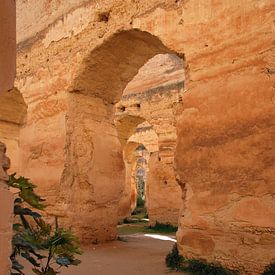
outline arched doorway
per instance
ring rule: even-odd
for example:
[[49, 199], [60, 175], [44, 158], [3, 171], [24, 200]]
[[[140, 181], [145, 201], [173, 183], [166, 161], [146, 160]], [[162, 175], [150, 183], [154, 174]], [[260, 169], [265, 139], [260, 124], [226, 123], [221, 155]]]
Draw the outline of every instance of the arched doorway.
[[[100, 241], [111, 240], [116, 237], [116, 227], [118, 220], [118, 204], [124, 189], [125, 179], [125, 169], [123, 161], [122, 147], [127, 142], [127, 138], [134, 132], [138, 124], [143, 122], [144, 118], [135, 115], [127, 120], [127, 127], [123, 130], [124, 135], [118, 135], [117, 127], [114, 122], [115, 106], [119, 101], [126, 86], [137, 74], [139, 69], [149, 60], [158, 54], [173, 53], [156, 37], [148, 33], [135, 30], [119, 32], [114, 35], [97, 48], [91, 52], [84, 62], [82, 68], [78, 73], [68, 93], [68, 112], [66, 120], [68, 146], [66, 150], [66, 159], [65, 168], [62, 178], [60, 195], [58, 202], [64, 210], [65, 221], [72, 225], [73, 230], [79, 235], [82, 241]], [[170, 88], [177, 90], [183, 88], [183, 83], [175, 83]], [[135, 104], [132, 109], [140, 109], [141, 105]], [[180, 96], [176, 95], [176, 100], [180, 102]], [[158, 134], [161, 138], [161, 127]], [[170, 147], [166, 145], [162, 143], [162, 147]], [[165, 153], [160, 158], [165, 158]], [[160, 92], [166, 89], [162, 87]], [[157, 91], [149, 91], [153, 94]]]
[[[147, 203], [147, 208], [151, 227], [157, 223], [166, 224], [177, 226], [180, 209], [182, 203], [181, 192], [180, 188], [177, 182], [174, 167], [174, 155], [177, 136], [176, 129], [175, 114], [183, 92], [184, 70], [183, 60], [174, 54], [158, 54], [146, 62], [146, 64], [140, 68], [138, 73], [127, 86], [124, 91], [121, 100], [116, 104], [115, 123], [117, 127], [120, 140], [126, 140], [126, 145], [122, 142], [126, 172], [126, 183], [119, 209], [119, 219], [129, 218], [130, 214], [130, 201], [133, 201], [133, 196], [134, 192], [130, 192], [130, 186], [135, 186], [129, 182], [134, 181], [133, 174], [130, 178], [128, 170], [130, 166], [133, 169], [130, 163], [135, 164], [136, 160], [132, 143], [140, 144], [144, 144], [151, 154], [148, 160], [148, 168], [152, 168], [148, 171], [147, 183], [146, 186], [148, 190]], [[135, 127], [135, 133], [129, 138], [129, 129], [143, 119], [144, 121], [140, 124]], [[125, 201], [128, 197], [128, 203]]]

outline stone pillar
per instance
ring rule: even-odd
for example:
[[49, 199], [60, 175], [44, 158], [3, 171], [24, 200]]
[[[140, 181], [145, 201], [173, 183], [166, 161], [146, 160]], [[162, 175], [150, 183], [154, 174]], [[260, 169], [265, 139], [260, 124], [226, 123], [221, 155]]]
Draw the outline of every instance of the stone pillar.
[[[16, 68], [16, 17], [15, 0], [1, 0], [0, 3], [0, 94], [13, 88]], [[6, 156], [6, 146], [0, 142], [0, 274], [6, 275], [10, 274], [10, 262], [9, 258], [11, 251], [12, 228], [13, 196], [9, 191], [5, 182], [8, 180], [8, 176], [6, 172], [10, 165], [10, 161]]]
[[0, 142], [0, 274], [6, 275], [10, 274], [10, 262], [9, 257], [11, 253], [12, 224], [12, 216], [13, 208], [12, 210], [13, 202], [13, 197], [12, 193], [8, 189], [6, 183], [8, 179], [8, 176], [6, 172], [9, 168], [10, 164], [9, 158], [5, 155], [6, 151], [6, 146]]
[[0, 3], [0, 94], [13, 88], [16, 69], [16, 17], [15, 0], [1, 0]]

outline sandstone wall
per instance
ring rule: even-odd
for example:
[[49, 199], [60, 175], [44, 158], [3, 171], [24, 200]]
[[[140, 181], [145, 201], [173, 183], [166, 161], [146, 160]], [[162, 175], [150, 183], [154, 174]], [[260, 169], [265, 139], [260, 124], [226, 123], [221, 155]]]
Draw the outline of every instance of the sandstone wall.
[[12, 161], [9, 173], [19, 172], [19, 140], [20, 130], [24, 123], [26, 116], [26, 111], [27, 107], [20, 92], [16, 89], [14, 89], [9, 92], [5, 92], [1, 95], [0, 114], [0, 140], [5, 143], [7, 148], [8, 154]]
[[0, 198], [1, 204], [0, 227], [0, 273], [4, 275], [10, 275], [10, 270], [11, 264], [9, 258], [11, 254], [12, 225], [13, 203], [13, 197], [12, 193], [8, 189], [6, 183], [8, 180], [7, 170], [9, 170], [10, 162], [6, 155], [5, 156], [6, 150], [6, 146], [0, 141]]
[[[103, 101], [108, 111], [119, 100], [126, 86], [146, 61], [158, 54], [176, 52], [186, 57], [186, 74], [185, 91], [181, 98], [182, 107], [177, 114], [177, 130], [176, 171], [183, 190], [186, 195], [177, 238], [181, 253], [186, 256], [218, 261], [229, 267], [235, 267], [250, 274], [259, 273], [269, 261], [274, 261], [274, 196], [274, 58], [272, 42], [274, 37], [272, 5], [271, 0], [227, 1], [218, 2], [201, 0], [179, 1], [146, 1], [146, 3], [115, 0], [97, 4], [92, 1], [54, 21], [52, 17], [46, 15], [47, 26], [35, 37], [19, 44], [18, 85], [29, 108], [27, 125], [24, 129], [22, 138], [23, 172], [34, 178], [48, 198], [52, 198], [53, 211], [60, 184], [66, 177], [66, 167], [73, 167], [74, 161], [70, 161], [69, 148], [76, 145], [69, 132], [74, 113], [69, 105], [69, 92], [98, 98]], [[122, 158], [118, 151], [118, 138], [115, 134], [107, 153], [114, 152], [114, 166], [123, 172]], [[111, 182], [107, 189], [118, 193], [122, 187]], [[102, 223], [101, 209], [95, 213], [95, 223]], [[114, 199], [113, 209], [108, 215], [115, 215], [118, 202]], [[106, 230], [104, 238], [108, 239], [115, 232], [112, 227], [110, 235]], [[84, 187], [78, 202], [85, 198]], [[65, 185], [68, 193], [72, 192], [70, 185]], [[77, 217], [77, 213], [70, 212], [71, 216]], [[109, 219], [106, 219], [106, 225], [110, 225]], [[66, 1], [59, 1], [61, 6]]]
[[0, 46], [0, 93], [7, 91], [13, 88], [14, 81], [15, 77], [16, 65], [16, 28], [15, 1], [9, 0], [4, 0], [0, 2]]
[[[15, 28], [15, 2], [10, 0], [4, 0], [0, 2], [0, 120], [6, 119], [6, 103], [2, 93], [12, 89], [14, 84], [15, 72], [15, 60], [16, 56], [15, 51], [16, 46], [15, 37], [16, 33]], [[6, 172], [10, 165], [9, 160], [5, 154], [6, 152], [6, 146], [0, 141], [0, 203], [1, 201], [0, 210], [0, 274], [6, 275], [10, 274], [10, 267], [11, 265], [9, 257], [11, 253], [12, 223], [13, 197], [7, 188], [6, 183], [8, 177]], [[6, 122], [0, 121], [0, 140], [4, 139], [3, 132], [10, 134], [11, 130]], [[9, 110], [9, 115], [14, 116], [13, 112]], [[16, 105], [14, 109], [18, 107]]]
[[119, 200], [118, 209], [118, 216], [119, 222], [122, 222], [125, 218], [129, 218], [130, 217], [132, 212], [136, 207], [137, 198], [137, 194], [136, 185], [134, 177], [134, 173], [136, 166], [137, 157], [134, 153], [134, 151], [140, 143], [133, 142], [131, 141], [126, 144], [124, 149], [123, 152], [123, 157], [125, 168], [125, 178], [122, 192]]
[[55, 212], [64, 217], [63, 225], [70, 226], [78, 234], [83, 242], [113, 240], [116, 236], [116, 227], [118, 220], [118, 204], [123, 188], [125, 174], [124, 169], [121, 146], [117, 137], [117, 133], [113, 123], [112, 107], [108, 106], [99, 98], [94, 98], [86, 95], [78, 94], [69, 94], [69, 107], [68, 118], [66, 122], [67, 139], [65, 169], [60, 183], [61, 189], [57, 203]]

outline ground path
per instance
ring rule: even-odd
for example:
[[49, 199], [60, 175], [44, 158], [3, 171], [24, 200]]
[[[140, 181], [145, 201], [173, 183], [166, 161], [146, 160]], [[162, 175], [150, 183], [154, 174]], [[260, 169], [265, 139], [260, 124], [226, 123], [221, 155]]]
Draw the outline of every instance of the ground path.
[[[120, 225], [118, 227], [119, 240], [107, 243], [93, 245], [82, 247], [84, 254], [78, 257], [82, 262], [79, 266], [60, 269], [60, 275], [166, 275], [179, 275], [179, 273], [171, 271], [165, 266], [165, 256], [171, 251], [174, 244], [176, 242], [175, 235], [176, 228], [164, 225], [153, 228], [148, 227], [148, 220], [138, 219], [136, 221]], [[30, 266], [24, 262], [26, 273], [28, 275], [33, 275]]]
[[117, 241], [104, 244], [93, 245], [84, 249], [84, 253], [81, 257], [82, 263], [79, 267], [71, 267], [62, 271], [60, 275], [160, 275], [165, 274], [174, 275], [179, 273], [169, 271], [165, 265], [165, 257], [170, 250], [171, 250], [174, 243], [170, 240], [161, 240], [147, 237], [143, 234], [136, 234], [132, 235], [123, 236], [123, 241]]

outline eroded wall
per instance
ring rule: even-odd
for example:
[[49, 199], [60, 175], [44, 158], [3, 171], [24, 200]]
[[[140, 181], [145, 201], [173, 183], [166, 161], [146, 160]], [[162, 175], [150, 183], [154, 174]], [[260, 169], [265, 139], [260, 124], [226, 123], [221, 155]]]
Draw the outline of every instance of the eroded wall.
[[118, 204], [123, 188], [125, 173], [124, 169], [121, 146], [117, 137], [117, 132], [113, 122], [113, 107], [105, 104], [100, 98], [91, 97], [87, 95], [73, 93], [69, 95], [69, 107], [68, 118], [66, 122], [67, 140], [65, 167], [60, 184], [60, 191], [55, 208], [56, 213], [62, 217], [62, 223], [66, 226], [71, 226], [83, 242], [93, 242], [111, 240], [116, 239], [116, 226], [118, 222]]
[[15, 77], [16, 65], [16, 18], [15, 1], [9, 0], [3, 0], [0, 4], [0, 18], [1, 22], [0, 27], [0, 94], [13, 88], [14, 81]]
[[0, 227], [0, 270], [1, 274], [6, 275], [10, 275], [10, 269], [11, 265], [10, 258], [12, 248], [11, 248], [13, 215], [13, 202], [14, 198], [13, 194], [9, 191], [7, 186], [8, 176], [7, 171], [10, 167], [10, 163], [9, 159], [6, 155], [6, 146], [0, 141], [0, 200], [1, 204]]
[[[93, 95], [104, 100], [108, 106], [118, 101], [124, 89], [143, 64], [154, 55], [173, 51], [185, 55], [187, 69], [186, 74], [185, 91], [181, 99], [182, 109], [178, 110], [176, 164], [178, 179], [186, 196], [177, 237], [180, 251], [185, 256], [217, 261], [228, 267], [237, 268], [249, 274], [258, 274], [274, 257], [274, 191], [274, 64], [272, 40], [274, 35], [272, 5], [271, 0], [227, 1], [217, 2], [200, 0], [180, 1], [149, 1], [145, 3], [119, 0], [109, 1], [91, 2], [67, 14], [53, 24], [53, 19], [45, 14], [47, 26], [32, 39], [19, 43], [18, 83], [29, 108], [27, 124], [22, 141], [23, 169], [40, 186], [47, 199], [52, 198], [52, 211], [56, 210], [54, 204], [65, 171], [64, 164], [69, 157], [66, 150], [71, 142], [67, 137], [68, 92]], [[157, 37], [133, 32], [113, 36], [114, 33], [133, 28], [148, 32]], [[82, 22], [81, 17], [86, 23], [78, 25], [77, 31], [68, 32], [67, 26]], [[107, 17], [98, 16], [99, 11], [109, 12]], [[95, 216], [96, 222], [100, 223], [103, 217]], [[45, 179], [45, 175], [50, 175], [51, 180]], [[70, 184], [66, 190], [71, 193]], [[116, 151], [116, 141], [112, 148]], [[165, 46], [160, 44], [157, 36]]]
[[4, 92], [1, 96], [0, 113], [0, 140], [5, 143], [7, 148], [8, 154], [12, 161], [9, 173], [19, 172], [20, 169], [19, 164], [19, 143], [20, 129], [23, 127], [26, 116], [27, 107], [25, 103], [21, 93], [16, 89], [12, 89], [14, 90]]
[[[0, 120], [7, 117], [7, 115], [14, 116], [13, 112], [9, 109], [10, 105], [6, 106], [5, 97], [3, 97], [3, 93], [13, 88], [15, 75], [15, 61], [16, 57], [15, 50], [16, 46], [15, 37], [16, 33], [15, 26], [15, 2], [10, 0], [4, 0], [0, 2]], [[7, 171], [10, 166], [10, 162], [6, 154], [6, 146], [2, 143], [3, 135], [0, 134], [0, 210], [0, 274], [6, 275], [10, 274], [11, 263], [9, 257], [11, 253], [12, 225], [13, 196], [8, 189], [6, 183], [8, 179]], [[0, 121], [0, 133], [6, 132], [10, 133], [10, 129]]]

